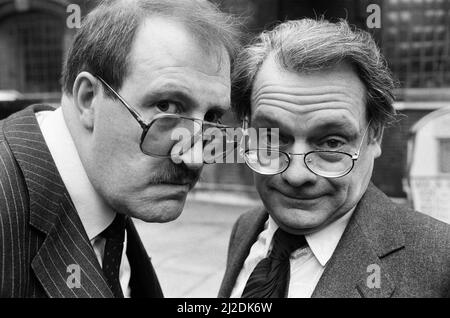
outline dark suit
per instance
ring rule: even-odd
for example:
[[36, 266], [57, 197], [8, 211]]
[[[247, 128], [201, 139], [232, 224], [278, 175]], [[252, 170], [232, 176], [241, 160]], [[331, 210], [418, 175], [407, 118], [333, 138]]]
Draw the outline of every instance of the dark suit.
[[[44, 105], [34, 105], [0, 122], [0, 297], [113, 297], [77, 212], [59, 174], [42, 135], [34, 112], [50, 108]], [[131, 220], [127, 224], [127, 235], [128, 239], [127, 254], [131, 269], [130, 287], [132, 297], [162, 297], [161, 288], [149, 258]], [[70, 264], [80, 265], [80, 289], [67, 284], [68, 278], [73, 272], [67, 271]]]
[[[425, 215], [395, 204], [371, 183], [359, 203], [337, 247], [317, 285], [312, 297], [450, 297], [450, 226]], [[226, 272], [219, 293], [219, 297], [229, 297], [245, 260], [252, 245], [263, 228], [268, 216], [267, 212], [262, 208], [242, 215], [235, 224], [230, 239]], [[374, 284], [373, 275], [376, 267], [371, 264], [378, 265], [381, 281], [378, 289]]]

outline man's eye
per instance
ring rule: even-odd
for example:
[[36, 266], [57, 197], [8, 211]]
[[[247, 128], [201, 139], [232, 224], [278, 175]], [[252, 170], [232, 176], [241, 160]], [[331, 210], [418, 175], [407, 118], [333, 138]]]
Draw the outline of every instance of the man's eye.
[[335, 138], [329, 138], [321, 143], [319, 147], [324, 148], [328, 150], [333, 150], [341, 148], [345, 143], [343, 140]]
[[291, 138], [288, 137], [284, 135], [280, 135], [279, 138], [280, 149], [281, 148], [283, 148], [287, 146], [291, 143]]
[[282, 134], [280, 134], [279, 130], [276, 128], [265, 128], [261, 129], [257, 129], [258, 136], [259, 142], [259, 147], [266, 148], [278, 148], [278, 147], [282, 148], [288, 145], [290, 141], [288, 137]]
[[156, 102], [155, 106], [159, 111], [167, 113], [177, 113], [180, 111], [179, 106], [178, 104], [173, 102], [167, 101], [161, 101], [157, 103]]
[[214, 123], [221, 124], [221, 122], [222, 114], [216, 113], [210, 113], [212, 112], [205, 114], [204, 119], [205, 121]]

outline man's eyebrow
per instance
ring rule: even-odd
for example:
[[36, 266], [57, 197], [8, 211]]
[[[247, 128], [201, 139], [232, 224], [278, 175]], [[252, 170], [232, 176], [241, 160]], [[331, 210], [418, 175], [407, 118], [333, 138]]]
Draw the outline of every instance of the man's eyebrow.
[[195, 102], [188, 90], [184, 89], [184, 88], [172, 85], [164, 85], [152, 90], [149, 93], [145, 94], [144, 99], [145, 101], [154, 100], [173, 98], [184, 102], [190, 104], [194, 104]]
[[282, 126], [284, 125], [273, 118], [268, 116], [268, 115], [260, 113], [258, 113], [251, 119], [251, 123], [255, 123], [256, 122], [261, 123], [265, 123], [275, 127]]
[[350, 122], [346, 120], [344, 121], [340, 120], [336, 121], [333, 121], [329, 120], [331, 121], [322, 121], [319, 123], [313, 126], [311, 130], [314, 132], [319, 131], [326, 131], [330, 130], [337, 131], [335, 130], [343, 131], [349, 134], [357, 136], [359, 132], [357, 128]]
[[226, 112], [230, 110], [229, 107], [226, 107], [217, 105], [213, 105], [213, 106], [209, 108], [208, 112], [211, 112], [217, 114], [219, 116], [223, 116]]
[[[170, 99], [172, 98], [190, 106], [198, 104], [197, 102], [192, 96], [189, 90], [177, 85], [170, 84], [166, 84], [154, 89], [149, 93], [144, 96], [144, 101], [153, 101], [163, 99]], [[218, 114], [223, 114], [230, 109], [229, 105], [221, 105], [215, 104], [209, 107], [209, 111], [212, 111]]]

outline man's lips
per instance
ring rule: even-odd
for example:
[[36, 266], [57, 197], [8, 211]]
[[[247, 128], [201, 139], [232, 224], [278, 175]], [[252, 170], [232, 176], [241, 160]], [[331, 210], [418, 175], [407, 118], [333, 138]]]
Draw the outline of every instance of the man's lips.
[[156, 184], [153, 185], [160, 186], [169, 186], [178, 187], [191, 187], [191, 183], [187, 183], [173, 182], [160, 182]]
[[272, 189], [279, 193], [283, 196], [290, 199], [295, 200], [306, 201], [310, 201], [318, 199], [324, 196], [326, 194], [312, 194], [298, 193], [294, 193], [291, 191], [281, 189], [273, 187]]
[[160, 193], [161, 199], [174, 199], [179, 200], [185, 197], [187, 194], [191, 189], [191, 185], [186, 183], [187, 184], [174, 183], [162, 182], [158, 182], [160, 183], [152, 184], [152, 185], [160, 188]]
[[161, 184], [168, 185], [172, 185], [185, 186], [190, 185], [193, 183], [191, 182], [163, 182]]
[[169, 181], [159, 182], [156, 184], [155, 185], [169, 186], [182, 187], [187, 187], [189, 190], [192, 189], [196, 182], [197, 181], [187, 181], [181, 180], [183, 181]]

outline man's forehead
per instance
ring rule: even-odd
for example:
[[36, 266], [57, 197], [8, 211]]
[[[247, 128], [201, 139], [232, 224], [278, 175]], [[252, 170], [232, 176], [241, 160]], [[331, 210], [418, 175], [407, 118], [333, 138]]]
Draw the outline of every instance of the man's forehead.
[[147, 19], [139, 26], [132, 47], [130, 54], [131, 68], [152, 67], [152, 68], [171, 67], [188, 67], [193, 68], [210, 76], [221, 76], [229, 78], [230, 68], [230, 59], [225, 48], [220, 46], [210, 48], [200, 40], [196, 38], [188, 28], [181, 22], [171, 19], [156, 16]]
[[256, 75], [252, 88], [252, 99], [257, 97], [269, 87], [277, 86], [287, 92], [291, 90], [296, 94], [295, 88], [303, 88], [308, 90], [312, 93], [320, 93], [322, 88], [326, 91], [332, 86], [343, 92], [359, 97], [363, 98], [366, 90], [364, 85], [358, 76], [354, 68], [349, 63], [343, 62], [333, 67], [329, 67], [322, 70], [310, 71], [305, 70], [305, 72], [300, 71], [288, 70], [281, 66], [275, 57], [269, 56], [262, 64]]
[[312, 73], [297, 73], [284, 70], [270, 58], [262, 66], [255, 79], [252, 91], [251, 105], [254, 116], [259, 113], [263, 115], [267, 113], [273, 118], [282, 117], [282, 120], [295, 120], [323, 118], [330, 116], [337, 119], [343, 119], [347, 117], [351, 121], [364, 121], [366, 112], [365, 99], [365, 87], [351, 67], [344, 65], [335, 68]]
[[219, 106], [223, 108], [229, 108], [230, 100], [230, 89], [231, 85], [229, 59], [225, 49], [223, 53], [226, 57], [221, 58], [222, 66], [218, 61], [218, 57], [207, 53], [181, 22], [173, 21], [157, 17], [147, 19], [140, 27], [136, 34], [130, 55], [130, 65], [127, 78], [124, 83], [124, 87], [130, 87], [134, 90], [138, 89], [142, 96], [142, 100], [153, 100], [157, 98], [174, 98], [185, 101], [191, 101], [190, 104], [197, 104]]
[[337, 109], [334, 111], [325, 110], [303, 115], [298, 115], [287, 112], [286, 111], [267, 107], [262, 107], [257, 109], [252, 119], [253, 124], [260, 127], [274, 127], [285, 128], [290, 130], [304, 133], [314, 131], [335, 130], [344, 131], [350, 133], [357, 133], [365, 125], [359, 119], [344, 109]]

